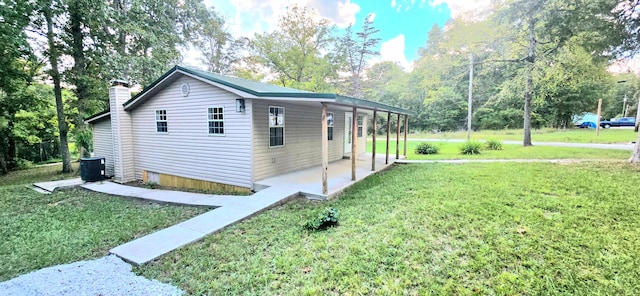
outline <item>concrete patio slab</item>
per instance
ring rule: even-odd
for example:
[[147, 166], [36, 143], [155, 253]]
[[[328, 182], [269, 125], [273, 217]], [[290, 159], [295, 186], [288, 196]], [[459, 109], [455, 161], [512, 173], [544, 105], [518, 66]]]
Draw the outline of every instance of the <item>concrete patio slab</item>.
[[[385, 165], [385, 154], [376, 154], [376, 171], [371, 171], [372, 153], [360, 154], [356, 159], [356, 181], [351, 181], [351, 159], [346, 159], [340, 160], [329, 163], [328, 170], [328, 194], [322, 194], [322, 171], [321, 166], [317, 166], [283, 175], [260, 180], [256, 182], [257, 187], [262, 187], [277, 186], [283, 184], [289, 184], [299, 190], [301, 195], [311, 199], [318, 199], [322, 200], [332, 198], [338, 195], [350, 186], [372, 174], [382, 171], [391, 166], [396, 160], [394, 155], [389, 155], [389, 163]], [[406, 158], [401, 155], [400, 159]]]
[[53, 192], [57, 189], [60, 189], [69, 188], [81, 185], [85, 183], [81, 178], [75, 178], [73, 179], [60, 180], [56, 181], [44, 182], [34, 183], [33, 185], [36, 187], [49, 192]]

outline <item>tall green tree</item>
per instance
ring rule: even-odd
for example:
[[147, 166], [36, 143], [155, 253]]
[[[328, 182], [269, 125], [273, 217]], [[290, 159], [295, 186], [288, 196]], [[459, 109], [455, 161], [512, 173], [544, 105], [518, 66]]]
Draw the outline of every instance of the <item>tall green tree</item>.
[[244, 49], [244, 43], [242, 39], [234, 39], [232, 35], [226, 29], [224, 20], [212, 7], [208, 12], [208, 18], [201, 24], [201, 29], [198, 30], [197, 39], [192, 42], [199, 50], [204, 57], [202, 61], [207, 67], [209, 71], [222, 74], [229, 74], [235, 71], [234, 67], [242, 58], [241, 54]]
[[611, 17], [611, 13], [617, 5], [616, 1], [604, 0], [591, 1], [583, 0], [576, 0], [571, 2], [556, 0], [517, 0], [509, 2], [503, 7], [498, 16], [502, 20], [512, 24], [514, 28], [513, 44], [517, 45], [519, 40], [526, 45], [515, 51], [515, 59], [520, 59], [524, 61], [526, 69], [524, 97], [524, 125], [523, 146], [531, 146], [531, 128], [532, 100], [534, 96], [534, 70], [540, 58], [546, 58], [555, 53], [567, 43], [570, 39], [574, 38], [575, 42], [586, 48], [590, 52], [602, 52], [612, 48], [612, 36], [621, 36], [621, 27]]
[[62, 159], [62, 172], [71, 172], [71, 156], [69, 153], [69, 145], [68, 138], [69, 128], [64, 110], [65, 105], [62, 99], [62, 78], [60, 69], [58, 67], [60, 60], [61, 54], [60, 50], [61, 44], [59, 35], [63, 27], [60, 20], [64, 10], [62, 1], [57, 0], [41, 0], [37, 2], [38, 6], [34, 20], [34, 28], [42, 28], [43, 32], [39, 32], [47, 38], [47, 48], [45, 52], [50, 68], [48, 73], [53, 81], [53, 92], [55, 97], [58, 126], [58, 130], [60, 141], [60, 152]]
[[32, 9], [31, 5], [25, 1], [21, 1], [9, 0], [0, 5], [0, 120], [0, 173], [6, 173], [9, 169], [15, 158], [15, 141], [11, 136], [11, 131], [15, 114], [20, 108], [23, 100], [16, 100], [15, 98], [24, 86], [31, 81], [31, 76], [26, 67], [25, 61], [30, 60], [32, 56], [31, 48], [27, 42], [24, 30], [29, 23]]
[[303, 7], [294, 6], [279, 20], [279, 29], [271, 33], [257, 34], [251, 42], [251, 46], [260, 63], [271, 71], [275, 78], [274, 82], [283, 86], [318, 92], [331, 91], [335, 88], [330, 82], [338, 79], [338, 71], [343, 65], [342, 55], [336, 51], [335, 40], [332, 34], [333, 28], [327, 19], [321, 19], [314, 15], [312, 11]]
[[365, 18], [362, 31], [356, 32], [356, 36], [354, 39], [351, 25], [347, 28], [343, 36], [338, 39], [342, 44], [342, 50], [346, 51], [345, 56], [347, 63], [347, 67], [351, 75], [349, 83], [350, 83], [349, 89], [347, 94], [356, 97], [362, 97], [363, 93], [361, 87], [362, 74], [366, 66], [367, 60], [380, 54], [376, 49], [382, 38], [374, 37], [380, 30], [374, 27], [373, 22], [373, 15], [369, 15]]

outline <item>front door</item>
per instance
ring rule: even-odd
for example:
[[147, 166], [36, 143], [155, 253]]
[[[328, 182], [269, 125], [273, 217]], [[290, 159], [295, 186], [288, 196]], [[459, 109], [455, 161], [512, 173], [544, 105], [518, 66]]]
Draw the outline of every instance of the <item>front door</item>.
[[352, 131], [353, 133], [352, 126], [352, 122], [353, 118], [352, 117], [352, 113], [348, 112], [349, 113], [345, 113], [345, 131], [344, 136], [345, 134], [344, 145], [344, 153], [351, 153], [352, 149]]

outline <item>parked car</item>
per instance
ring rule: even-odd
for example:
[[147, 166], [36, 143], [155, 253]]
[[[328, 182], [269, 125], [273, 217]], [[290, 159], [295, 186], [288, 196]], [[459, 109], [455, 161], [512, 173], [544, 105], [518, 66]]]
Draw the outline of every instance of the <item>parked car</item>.
[[597, 115], [593, 113], [587, 112], [583, 112], [583, 113], [575, 115], [572, 118], [573, 124], [578, 128], [596, 128]]
[[633, 117], [624, 117], [620, 118], [616, 118], [612, 119], [609, 121], [601, 121], [600, 124], [601, 127], [606, 128], [615, 127], [628, 126], [632, 127], [635, 126], [635, 118]]

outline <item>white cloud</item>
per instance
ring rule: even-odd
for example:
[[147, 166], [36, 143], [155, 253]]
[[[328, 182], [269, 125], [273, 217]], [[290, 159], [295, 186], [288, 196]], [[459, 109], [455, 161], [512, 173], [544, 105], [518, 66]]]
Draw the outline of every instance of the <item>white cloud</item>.
[[[332, 23], [341, 28], [346, 27], [356, 21], [355, 15], [360, 11], [360, 6], [350, 0], [259, 0], [229, 0], [230, 4], [235, 8], [235, 13], [220, 11], [225, 14], [228, 22], [231, 33], [237, 36], [252, 36], [256, 33], [271, 32], [277, 28], [279, 18], [287, 12], [288, 7], [295, 5], [312, 9], [316, 11], [320, 17], [329, 19]], [[208, 6], [216, 6], [213, 0], [208, 0]]]
[[484, 19], [489, 14], [494, 2], [496, 2], [492, 0], [430, 0], [429, 3], [432, 6], [437, 6], [442, 4], [446, 4], [450, 9], [452, 18], [461, 18], [469, 20], [475, 20]]
[[308, 0], [305, 6], [317, 9], [321, 16], [329, 19], [340, 28], [345, 28], [351, 24], [355, 24], [356, 20], [355, 15], [360, 11], [360, 7], [357, 3], [352, 3], [351, 0], [342, 0], [338, 1], [324, 0]]
[[391, 8], [395, 8], [396, 4], [397, 4], [396, 0], [392, 0], [391, 3]]
[[631, 58], [625, 58], [616, 60], [607, 67], [607, 70], [611, 73], [619, 74], [624, 73], [635, 73], [636, 75], [640, 74], [640, 56], [635, 56]]
[[396, 63], [400, 65], [407, 72], [413, 70], [413, 63], [408, 61], [405, 54], [405, 38], [404, 34], [401, 34], [391, 39], [381, 43], [380, 56], [372, 59], [369, 62], [370, 65], [383, 61], [391, 61]]
[[375, 20], [376, 14], [377, 13], [370, 13], [367, 17], [367, 19], [371, 22], [373, 22]]

